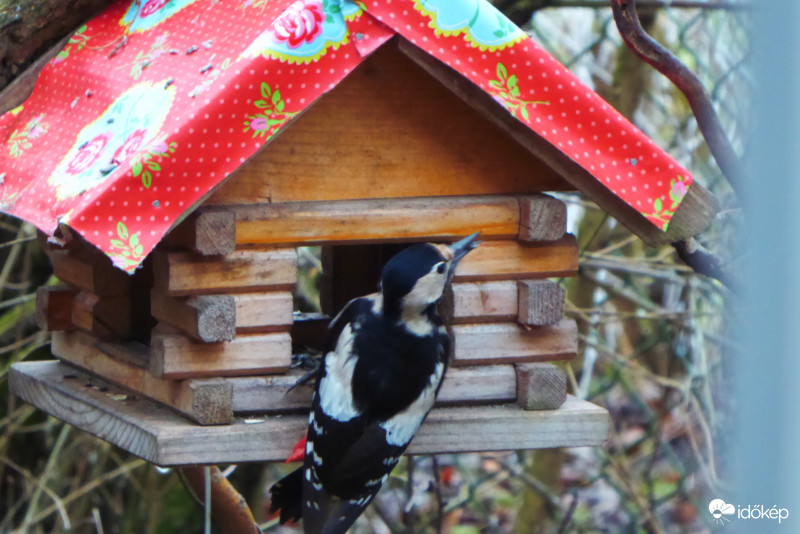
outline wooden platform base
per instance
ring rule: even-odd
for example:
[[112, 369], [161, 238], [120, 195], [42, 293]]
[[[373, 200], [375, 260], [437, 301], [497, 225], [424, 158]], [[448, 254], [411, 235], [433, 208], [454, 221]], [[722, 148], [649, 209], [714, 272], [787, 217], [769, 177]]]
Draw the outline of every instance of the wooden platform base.
[[[98, 379], [56, 361], [20, 363], [13, 365], [9, 376], [12, 393], [46, 412], [157, 465], [236, 463], [263, 461], [283, 461], [306, 430], [307, 417], [294, 415], [237, 420], [232, 426], [197, 426], [167, 409], [130, 395]], [[514, 405], [450, 408], [437, 408], [430, 415], [409, 448], [411, 454], [452, 453], [600, 445], [607, 438], [609, 425], [608, 415], [605, 409], [570, 396], [560, 409], [549, 411], [526, 411]]]

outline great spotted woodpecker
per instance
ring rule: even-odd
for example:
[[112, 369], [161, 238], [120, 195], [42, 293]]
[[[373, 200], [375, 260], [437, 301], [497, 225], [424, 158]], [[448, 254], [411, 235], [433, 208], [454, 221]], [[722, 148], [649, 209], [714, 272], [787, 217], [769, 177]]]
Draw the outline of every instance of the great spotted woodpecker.
[[305, 534], [344, 534], [375, 496], [386, 480], [432, 407], [448, 364], [450, 339], [436, 308], [446, 288], [452, 280], [458, 262], [477, 245], [475, 233], [452, 245], [417, 244], [401, 251], [388, 262], [382, 271], [380, 292], [351, 300], [331, 323], [328, 344], [318, 372], [309, 420], [304, 465], [271, 487], [273, 511], [280, 510], [280, 522], [303, 519]]

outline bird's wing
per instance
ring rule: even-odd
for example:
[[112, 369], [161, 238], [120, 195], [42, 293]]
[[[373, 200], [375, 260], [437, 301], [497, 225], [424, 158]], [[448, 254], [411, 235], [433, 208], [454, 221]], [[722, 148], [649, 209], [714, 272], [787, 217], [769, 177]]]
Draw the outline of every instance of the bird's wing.
[[321, 400], [315, 398], [309, 429], [309, 441], [311, 445], [307, 450], [303, 518], [307, 534], [331, 534], [344, 533], [368, 505], [386, 480], [432, 407], [444, 370], [442, 363], [421, 395], [406, 409], [385, 421], [368, 421], [362, 416], [346, 421], [338, 421], [328, 416], [321, 408]]
[[356, 409], [352, 395], [352, 377], [357, 357], [353, 349], [355, 332], [359, 329], [360, 317], [372, 309], [375, 301], [367, 296], [349, 302], [341, 312], [331, 321], [326, 351], [319, 369], [309, 420], [304, 467], [302, 507], [305, 533], [310, 534], [320, 534], [325, 531], [331, 517], [350, 517], [349, 522], [334, 522], [346, 531], [361, 511], [345, 501], [341, 501], [329, 493], [326, 474], [330, 465], [343, 455], [362, 434], [365, 426], [365, 417]]

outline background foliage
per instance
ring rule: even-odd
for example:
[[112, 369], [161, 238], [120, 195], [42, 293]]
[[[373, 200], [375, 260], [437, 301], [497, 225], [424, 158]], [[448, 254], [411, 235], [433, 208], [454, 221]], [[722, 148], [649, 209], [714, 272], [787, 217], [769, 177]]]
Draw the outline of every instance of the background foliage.
[[[707, 532], [713, 527], [706, 503], [726, 488], [724, 459], [717, 454], [732, 404], [723, 357], [728, 342], [723, 310], [732, 303], [730, 291], [680, 265], [671, 248], [651, 249], [593, 205], [574, 195], [564, 195], [573, 232], [578, 235], [582, 266], [578, 277], [562, 281], [568, 296], [568, 313], [580, 323], [581, 355], [567, 367], [572, 393], [608, 408], [613, 419], [608, 447], [498, 454], [422, 457], [405, 460], [357, 527], [356, 532], [448, 532], [452, 534], [556, 532]], [[164, 472], [9, 397], [8, 406], [0, 404], [0, 532], [202, 532], [202, 510], [172, 470]], [[668, 151], [721, 199], [726, 208], [703, 240], [706, 245], [735, 261], [739, 214], [730, 189], [712, 159], [684, 98], [668, 82], [624, 48], [606, 3], [592, 0], [494, 1], [523, 25], [532, 36]], [[700, 75], [736, 148], [742, 153], [747, 146], [749, 90], [747, 18], [749, 11], [727, 2], [673, 2], [669, 8], [652, 1], [640, 0], [640, 12], [645, 28]], [[48, 338], [34, 323], [34, 291], [40, 284], [51, 283], [49, 266], [30, 227], [5, 217], [0, 224], [0, 396], [8, 396], [7, 370], [16, 361], [49, 358]], [[269, 485], [288, 469], [284, 465], [232, 470], [231, 478], [270, 532], [292, 531], [276, 527], [267, 515]]]

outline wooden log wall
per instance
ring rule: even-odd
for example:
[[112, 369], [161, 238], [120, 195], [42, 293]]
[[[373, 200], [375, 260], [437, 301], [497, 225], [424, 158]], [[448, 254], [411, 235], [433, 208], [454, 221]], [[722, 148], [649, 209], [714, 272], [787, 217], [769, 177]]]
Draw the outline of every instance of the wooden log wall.
[[575, 322], [563, 318], [564, 292], [552, 277], [572, 276], [577, 270], [576, 240], [565, 233], [565, 208], [562, 202], [543, 195], [520, 197], [498, 196], [419, 198], [289, 203], [270, 205], [216, 206], [198, 209], [167, 236], [152, 257], [152, 287], [147, 293], [152, 321], [159, 321], [147, 344], [123, 342], [130, 336], [131, 282], [122, 272], [69, 250], [51, 251], [55, 269], [66, 285], [41, 288], [38, 295], [37, 317], [43, 327], [54, 331], [53, 351], [60, 359], [102, 377], [127, 390], [167, 406], [200, 424], [229, 424], [237, 413], [280, 413], [307, 410], [311, 388], [300, 387], [288, 392], [298, 375], [290, 372], [293, 343], [319, 346], [326, 318], [294, 322], [292, 291], [297, 281], [297, 245], [324, 245], [323, 300], [329, 317], [350, 298], [374, 291], [382, 264], [408, 242], [429, 241], [448, 242], [480, 229], [483, 243], [463, 260], [440, 308], [452, 327], [453, 345], [452, 364], [439, 398], [440, 405], [517, 402], [526, 409], [554, 409], [564, 401], [566, 388], [563, 370], [547, 362], [572, 359], [578, 349]]

